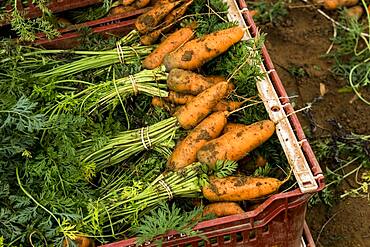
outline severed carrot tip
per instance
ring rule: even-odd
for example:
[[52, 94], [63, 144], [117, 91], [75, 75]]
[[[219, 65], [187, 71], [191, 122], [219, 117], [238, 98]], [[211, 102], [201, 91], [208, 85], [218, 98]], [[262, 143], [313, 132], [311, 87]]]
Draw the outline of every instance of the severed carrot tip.
[[251, 17], [258, 16], [260, 14], [258, 10], [249, 10], [248, 12]]

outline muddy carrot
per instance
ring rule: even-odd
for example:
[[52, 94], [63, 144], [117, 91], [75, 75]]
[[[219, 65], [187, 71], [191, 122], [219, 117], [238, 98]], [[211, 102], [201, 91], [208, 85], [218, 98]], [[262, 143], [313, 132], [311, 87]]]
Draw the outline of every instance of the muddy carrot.
[[171, 34], [149, 55], [146, 58], [143, 62], [143, 67], [147, 69], [153, 69], [159, 66], [162, 62], [165, 55], [176, 49], [188, 40], [190, 40], [193, 36], [193, 30], [190, 28], [185, 27], [187, 28], [182, 28]]
[[228, 50], [231, 46], [241, 40], [244, 34], [243, 28], [238, 27], [234, 27], [227, 29], [223, 30], [206, 35], [200, 38], [189, 41], [177, 50], [167, 55], [164, 59], [163, 63], [168, 71], [174, 68], [178, 68], [192, 70], [201, 67], [205, 63]]
[[263, 143], [270, 138], [275, 131], [275, 125], [272, 121], [268, 120], [264, 120], [247, 126], [241, 129], [237, 129], [232, 131], [227, 132], [218, 138], [208, 142], [197, 152], [197, 157], [199, 161], [213, 167], [217, 160], [231, 160], [236, 161], [241, 159], [248, 153]]
[[136, 29], [141, 33], [147, 33], [155, 29], [155, 28], [166, 15], [175, 7], [181, 2], [179, 0], [178, 2], [170, 3], [172, 2], [162, 4], [158, 4], [152, 8], [152, 9], [145, 13], [139, 16], [136, 21], [135, 24]]
[[220, 100], [224, 97], [227, 92], [228, 82], [220, 82], [207, 89], [195, 97], [194, 100], [183, 106], [177, 111], [176, 111], [175, 115], [177, 119], [180, 124], [184, 129], [188, 129], [193, 128], [206, 117], [207, 117]]
[[240, 108], [243, 103], [244, 102], [232, 101], [221, 100], [213, 109], [213, 111], [230, 111], [230, 112], [235, 110], [239, 108]]
[[178, 170], [183, 168], [191, 164], [196, 161], [196, 154], [199, 149], [208, 141], [213, 139], [219, 136], [227, 121], [225, 112], [215, 112], [207, 117], [201, 122], [181, 141], [177, 144], [175, 148], [168, 161], [167, 165], [170, 170]]
[[170, 71], [168, 76], [167, 83], [168, 88], [171, 90], [185, 94], [188, 94], [197, 95], [205, 90], [215, 84], [215, 83], [212, 82], [208, 80], [203, 76], [199, 74], [195, 73], [191, 71], [181, 69], [177, 69], [175, 68]]
[[245, 212], [237, 203], [233, 202], [217, 202], [209, 204], [203, 208], [203, 215], [212, 214], [216, 215], [217, 217], [221, 217], [226, 216], [240, 214]]
[[274, 178], [258, 177], [236, 176], [231, 176], [229, 177], [221, 178], [211, 177], [208, 185], [204, 186], [202, 189], [203, 196], [210, 201], [239, 201], [250, 200], [265, 196], [270, 194], [276, 192], [283, 183], [283, 182], [279, 180]]

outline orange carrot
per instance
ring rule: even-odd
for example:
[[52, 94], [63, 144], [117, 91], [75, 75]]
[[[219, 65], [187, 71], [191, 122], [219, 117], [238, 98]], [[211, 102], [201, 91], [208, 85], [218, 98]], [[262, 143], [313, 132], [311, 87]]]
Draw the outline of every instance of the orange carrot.
[[234, 202], [214, 202], [216, 203], [212, 203], [204, 207], [203, 212], [203, 216], [207, 215], [208, 214], [213, 214], [217, 216], [217, 217], [221, 217], [226, 216], [240, 214], [245, 212], [240, 206], [240, 205]]
[[78, 247], [94, 247], [96, 246], [94, 241], [90, 238], [81, 236], [77, 236], [75, 240], [65, 239], [64, 239], [63, 243], [63, 247], [77, 246]]
[[203, 196], [210, 201], [239, 201], [250, 200], [265, 196], [270, 194], [276, 192], [283, 183], [283, 182], [277, 179], [273, 178], [254, 177], [240, 176], [231, 176], [223, 178], [211, 177], [208, 185], [204, 186], [202, 189]]
[[134, 5], [134, 7], [138, 8], [138, 9], [146, 7], [150, 2], [150, 0], [136, 0], [133, 5]]
[[208, 115], [211, 111], [224, 96], [227, 92], [228, 82], [220, 82], [207, 89], [195, 97], [194, 100], [181, 107], [175, 114], [179, 123], [184, 129], [188, 129], [193, 128]]
[[213, 167], [217, 160], [231, 160], [235, 161], [239, 160], [244, 157], [247, 153], [251, 151], [260, 145], [271, 137], [275, 130], [275, 125], [272, 121], [268, 120], [263, 120], [247, 126], [243, 128], [227, 132], [218, 138], [210, 141], [201, 148], [197, 153], [197, 157], [199, 161]]
[[143, 62], [143, 67], [147, 69], [153, 69], [159, 66], [162, 62], [165, 55], [176, 49], [188, 40], [192, 38], [193, 36], [193, 30], [190, 28], [185, 27], [187, 28], [182, 28], [178, 30], [170, 35], [150, 54], [149, 54]]
[[206, 79], [214, 84], [215, 84], [222, 81], [227, 81], [225, 77], [220, 75], [209, 75], [205, 77], [207, 78]]
[[225, 125], [227, 121], [225, 112], [215, 112], [207, 117], [201, 122], [181, 141], [177, 144], [168, 161], [167, 165], [170, 170], [179, 170], [191, 164], [196, 161], [196, 154], [199, 149], [208, 141], [218, 137]]
[[348, 7], [353, 6], [357, 4], [358, 4], [359, 0], [324, 0], [324, 8], [328, 10], [334, 10], [341, 7]]
[[190, 94], [197, 95], [213, 85], [214, 85], [214, 83], [209, 81], [203, 76], [199, 74], [189, 71], [181, 69], [175, 69], [177, 68], [170, 70], [167, 81], [167, 85], [169, 89], [174, 91], [186, 94]]
[[165, 100], [174, 104], [179, 105], [183, 105], [188, 103], [193, 100], [195, 96], [187, 94], [184, 94], [172, 91], [169, 91], [168, 97], [164, 97], [164, 101]]
[[108, 14], [112, 16], [121, 14], [136, 10], [138, 8], [136, 8], [132, 6], [117, 6], [112, 8], [111, 8], [109, 12], [110, 13]]
[[233, 111], [239, 108], [243, 103], [244, 102], [233, 101], [229, 101], [221, 100], [213, 109], [213, 111]]
[[172, 27], [176, 22], [177, 19], [184, 15], [188, 7], [192, 2], [193, 0], [190, 1], [185, 3], [179, 7], [171, 11], [171, 13], [166, 16], [161, 24], [161, 28], [155, 30], [145, 35], [140, 38], [140, 42], [144, 45], [151, 45], [155, 43], [157, 41], [161, 34], [167, 33]]
[[164, 19], [163, 27], [164, 26], [166, 26], [172, 23], [176, 23], [177, 20], [183, 16], [190, 5], [192, 4], [193, 0], [188, 0], [179, 7], [171, 11]]
[[122, 0], [120, 1], [123, 6], [128, 6], [132, 4], [135, 0]]
[[162, 4], [158, 4], [152, 8], [152, 9], [145, 13], [139, 16], [136, 21], [135, 24], [136, 29], [141, 33], [147, 33], [155, 29], [155, 28], [166, 15], [181, 2], [179, 0], [178, 2], [170, 3], [172, 2]]
[[226, 124], [224, 129], [223, 132], [224, 133], [231, 131], [238, 130], [245, 128], [247, 125], [239, 123], [230, 123], [230, 122]]
[[197, 39], [188, 42], [183, 46], [177, 50], [167, 55], [164, 59], [163, 63], [168, 71], [174, 68], [188, 69], [191, 70], [201, 67], [205, 63], [228, 50], [231, 46], [241, 40], [244, 34], [243, 28], [238, 27], [235, 27], [223, 30], [209, 34]]
[[358, 20], [360, 19], [364, 12], [364, 10], [361, 5], [360, 7], [359, 5], [357, 6], [355, 6], [348, 9], [346, 13], [347, 17], [352, 18]]

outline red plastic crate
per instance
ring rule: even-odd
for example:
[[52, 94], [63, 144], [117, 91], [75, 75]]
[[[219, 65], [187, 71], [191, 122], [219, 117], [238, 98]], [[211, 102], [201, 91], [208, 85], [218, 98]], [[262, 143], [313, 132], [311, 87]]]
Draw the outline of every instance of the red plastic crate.
[[[51, 0], [47, 5], [47, 6], [51, 12], [56, 13], [74, 9], [81, 8], [100, 3], [102, 3], [102, 0]], [[18, 0], [17, 3], [17, 9], [20, 11], [25, 13], [25, 17], [32, 19], [41, 16], [42, 14], [41, 10], [35, 5], [32, 2], [32, 0], [28, 0], [28, 3], [25, 7], [22, 3], [22, 1]], [[9, 5], [5, 7], [9, 11], [11, 11], [12, 7], [13, 6]], [[9, 23], [6, 22], [2, 22], [4, 23], [0, 23], [0, 25], [4, 25]]]
[[[302, 246], [302, 235], [306, 242], [306, 246], [313, 247], [315, 246], [305, 221], [306, 208], [309, 199], [313, 193], [304, 193], [298, 188], [291, 191], [281, 193], [273, 195], [255, 209], [239, 215], [230, 216], [202, 222], [197, 225], [194, 229], [200, 231], [207, 237], [209, 241], [205, 241], [198, 237], [191, 237], [185, 236], [181, 233], [171, 232], [164, 237], [163, 246], [204, 246], [208, 247], [212, 246], [236, 246], [259, 247], [269, 246], [280, 247], [295, 247]], [[262, 51], [265, 67], [269, 71], [268, 75], [279, 97], [285, 113], [289, 115], [288, 119], [292, 127], [313, 175], [318, 186], [315, 192], [322, 190], [325, 184], [321, 169], [303, 131], [300, 123], [292, 108], [283, 85], [276, 71], [265, 46], [263, 46]], [[130, 31], [135, 20], [117, 16], [118, 17], [110, 17], [95, 21], [82, 24], [91, 26], [94, 33], [120, 32], [122, 30]], [[248, 26], [250, 32], [254, 37], [257, 33], [257, 28], [252, 18], [247, 11], [247, 6], [244, 0], [237, 0], [240, 10]], [[48, 46], [53, 44], [59, 46], [64, 42], [73, 40], [80, 35], [76, 32], [70, 32], [66, 31], [62, 36], [54, 40], [42, 40], [37, 43]], [[135, 238], [124, 240], [104, 245], [104, 247], [131, 247], [135, 246]], [[155, 246], [151, 243], [145, 243], [144, 246]]]
[[38, 38], [35, 43], [43, 46], [50, 49], [68, 49], [77, 46], [80, 42], [78, 38], [81, 37], [81, 33], [77, 30], [84, 27], [90, 28], [92, 34], [115, 35], [121, 36], [127, 33], [134, 28], [135, 18], [141, 14], [149, 10], [150, 8], [141, 9], [118, 15], [102, 18], [98, 20], [90, 21], [84, 23], [73, 25], [63, 29], [58, 30], [61, 35], [54, 39], [50, 40], [46, 38], [44, 34], [40, 33], [38, 34]]

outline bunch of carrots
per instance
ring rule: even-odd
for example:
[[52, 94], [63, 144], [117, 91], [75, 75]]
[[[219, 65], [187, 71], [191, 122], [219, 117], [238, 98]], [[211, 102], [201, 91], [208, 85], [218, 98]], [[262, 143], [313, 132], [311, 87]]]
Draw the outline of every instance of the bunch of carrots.
[[[181, 128], [189, 131], [187, 135], [177, 143], [168, 159], [166, 172], [162, 174], [146, 189], [133, 197], [112, 200], [106, 195], [94, 205], [99, 222], [90, 217], [85, 218], [79, 230], [87, 235], [106, 234], [102, 232], [94, 232], [89, 224], [101, 224], [99, 229], [114, 229], [122, 223], [131, 219], [133, 213], [139, 213], [150, 207], [157, 207], [162, 199], [170, 199], [174, 196], [199, 198], [201, 192], [203, 196], [210, 203], [204, 208], [203, 215], [211, 214], [220, 217], [245, 212], [240, 206], [239, 202], [263, 197], [277, 191], [286, 180], [282, 181], [275, 178], [246, 176], [237, 174], [230, 174], [223, 176], [209, 175], [207, 183], [201, 185], [196, 177], [204, 174], [199, 167], [199, 163], [213, 171], [220, 162], [237, 162], [270, 138], [275, 133], [275, 124], [270, 120], [264, 120], [247, 125], [228, 122], [228, 117], [240, 108], [243, 102], [227, 101], [227, 97], [234, 92], [235, 86], [228, 80], [220, 76], [205, 76], [194, 72], [207, 62], [225, 52], [233, 45], [240, 41], [244, 35], [244, 30], [238, 26], [211, 33], [200, 38], [194, 38], [194, 29], [187, 27], [179, 29], [171, 34], [150, 54], [142, 62], [144, 69], [160, 70], [164, 69], [168, 72], [167, 81], [168, 94], [164, 97], [153, 97], [152, 102], [155, 106], [166, 107], [174, 116], [155, 125], [161, 126], [155, 132], [157, 142], [152, 141], [152, 145], [160, 145], [163, 137], [168, 138], [173, 135], [167, 130]], [[119, 134], [125, 138], [117, 137], [111, 147], [107, 145], [103, 148], [104, 152], [98, 151], [90, 156], [102, 153], [122, 153], [118, 154], [97, 156], [96, 160], [103, 161], [107, 156], [110, 161], [117, 159], [121, 162], [129, 156], [121, 156], [130, 148], [128, 145], [142, 146], [141, 141], [146, 141], [139, 129]], [[162, 192], [161, 198], [157, 198], [154, 193]], [[108, 221], [104, 220], [108, 211], [110, 216]], [[147, 126], [149, 131], [155, 127]], [[118, 194], [116, 188], [112, 195]], [[148, 138], [153, 134], [148, 132]], [[123, 150], [117, 149], [122, 145]], [[149, 204], [148, 198], [152, 198]], [[171, 197], [167, 198], [168, 193]]]
[[[275, 132], [275, 123], [270, 120], [264, 120], [248, 125], [229, 122], [228, 117], [243, 108], [244, 101], [229, 100], [236, 95], [235, 86], [230, 79], [218, 75], [206, 76], [199, 73], [199, 69], [206, 63], [227, 51], [231, 47], [242, 40], [245, 33], [241, 27], [232, 27], [195, 38], [195, 26], [187, 26], [178, 29], [166, 37], [142, 62], [143, 71], [128, 78], [90, 86], [79, 94], [74, 95], [74, 100], [83, 95], [83, 103], [87, 102], [87, 98], [94, 94], [102, 96], [98, 103], [106, 107], [117, 96], [121, 102], [130, 95], [141, 92], [153, 97], [152, 102], [153, 106], [163, 108], [172, 114], [170, 118], [145, 128], [123, 131], [98, 150], [90, 150], [90, 139], [83, 141], [80, 149], [83, 163], [94, 163], [100, 169], [121, 163], [133, 155], [153, 146], [159, 146], [173, 138], [174, 132], [180, 128], [187, 131], [187, 135], [177, 143], [168, 159], [166, 172], [162, 174], [146, 189], [132, 197], [126, 198], [122, 195], [116, 201], [109, 197], [119, 195], [119, 188], [92, 203], [90, 208], [94, 209], [94, 217], [87, 217], [75, 227], [82, 235], [74, 238], [76, 242], [88, 240], [82, 236], [103, 235], [114, 229], [121, 229], [122, 225], [146, 210], [157, 207], [162, 199], [172, 199], [172, 196], [197, 198], [201, 194], [209, 203], [204, 209], [203, 215], [212, 214], [220, 217], [244, 212], [238, 202], [264, 197], [277, 191], [284, 182], [276, 178], [247, 176], [238, 174], [230, 174], [223, 176], [210, 175], [206, 184], [200, 184], [197, 178], [203, 175], [199, 165], [206, 166], [211, 171], [221, 162], [229, 161], [237, 162], [269, 139]], [[155, 43], [162, 34], [169, 32], [173, 25], [185, 12], [192, 0], [171, 1], [167, 0], [157, 0], [151, 9], [138, 18], [135, 25], [137, 30], [141, 35], [141, 42], [146, 45]], [[126, 7], [145, 3], [144, 0], [125, 0], [121, 2]], [[156, 197], [159, 191], [162, 197]], [[165, 85], [158, 81], [166, 81]], [[155, 89], [155, 83], [160, 85]], [[171, 197], [167, 198], [168, 193]]]

